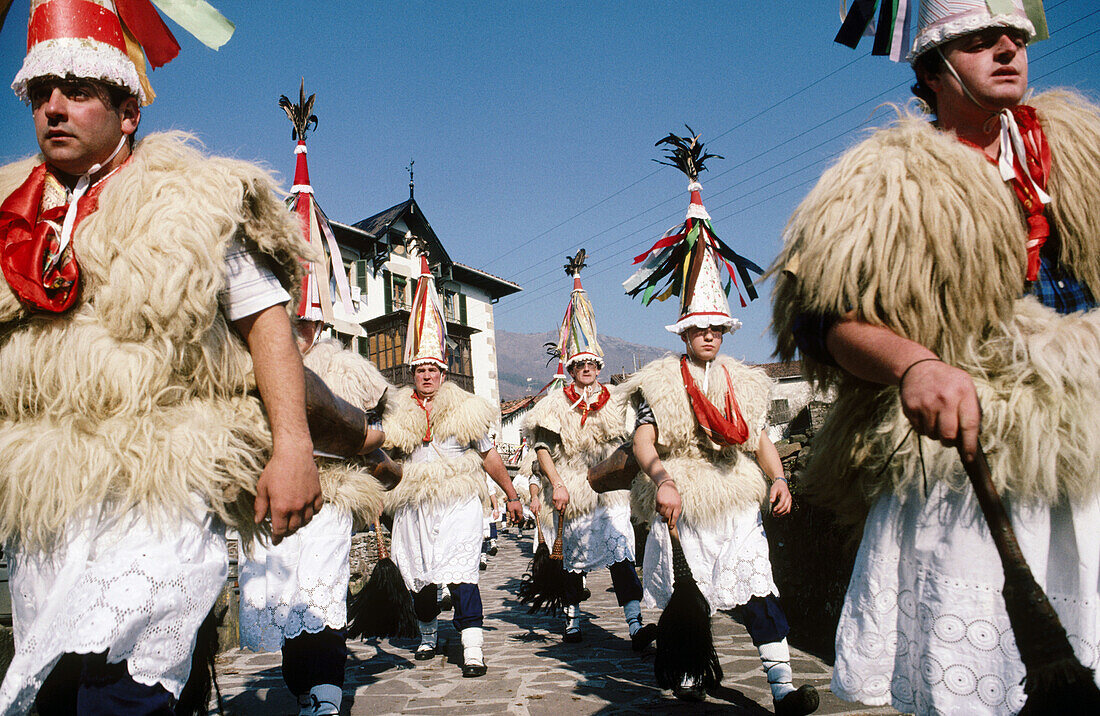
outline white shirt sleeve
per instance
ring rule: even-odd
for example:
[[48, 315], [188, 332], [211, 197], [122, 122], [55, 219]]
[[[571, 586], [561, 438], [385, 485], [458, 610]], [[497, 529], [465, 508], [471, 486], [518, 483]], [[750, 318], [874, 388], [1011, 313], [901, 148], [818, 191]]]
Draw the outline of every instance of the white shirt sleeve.
[[223, 313], [230, 322], [252, 315], [272, 306], [283, 304], [290, 300], [290, 295], [283, 287], [275, 275], [266, 264], [267, 258], [259, 249], [248, 245], [235, 237], [228, 244], [225, 258], [226, 278], [225, 286], [219, 293], [219, 300]]
[[494, 447], [494, 443], [487, 433], [472, 444], [474, 448], [478, 453], [485, 453]]

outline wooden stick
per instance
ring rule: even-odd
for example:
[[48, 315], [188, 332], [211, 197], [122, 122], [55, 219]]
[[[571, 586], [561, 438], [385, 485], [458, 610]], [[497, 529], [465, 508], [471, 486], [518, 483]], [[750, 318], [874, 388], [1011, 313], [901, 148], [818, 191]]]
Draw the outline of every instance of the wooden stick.
[[377, 520], [374, 524], [374, 529], [376, 537], [376, 545], [378, 556], [378, 560], [380, 561], [388, 558], [389, 554], [381, 531], [381, 526]]
[[563, 538], [564, 516], [564, 510], [557, 513], [558, 517], [556, 535], [555, 541], [551, 553], [550, 558], [559, 562], [563, 562]]
[[1100, 693], [1095, 684], [1092, 671], [1081, 664], [1074, 653], [1065, 630], [1044, 591], [1034, 578], [1020, 547], [1003, 503], [993, 484], [990, 469], [980, 442], [975, 460], [968, 462], [960, 451], [960, 455], [1001, 560], [1005, 578], [1003, 597], [1020, 656], [1026, 670], [1025, 691], [1029, 696], [1023, 712], [1064, 712], [1053, 705], [1072, 693], [1071, 702], [1087, 709], [1100, 708]]

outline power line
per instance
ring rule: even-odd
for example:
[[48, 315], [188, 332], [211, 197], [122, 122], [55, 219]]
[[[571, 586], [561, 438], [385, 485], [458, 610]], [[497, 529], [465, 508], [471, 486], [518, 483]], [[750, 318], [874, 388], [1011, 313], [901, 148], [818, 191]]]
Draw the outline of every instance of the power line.
[[[662, 170], [656, 169], [637, 180], [553, 226], [528, 240], [515, 246], [491, 260], [490, 265], [513, 253], [597, 207], [642, 182], [658, 174]], [[749, 118], [744, 120], [714, 137], [711, 141], [716, 140], [743, 126], [756, 119], [839, 72], [843, 71], [864, 58], [857, 58], [814, 81], [795, 91]]]
[[[740, 199], [755, 193], [760, 190], [778, 183], [784, 179], [799, 173], [811, 167], [822, 163], [825, 159], [832, 158], [839, 155], [839, 152], [832, 155], [816, 161], [802, 167], [795, 169], [791, 172], [758, 187], [751, 189], [715, 208], [723, 208]], [[748, 210], [759, 206], [775, 197], [780, 196], [802, 186], [813, 183], [818, 177], [815, 176], [778, 192], [756, 202], [728, 214], [717, 221], [725, 221], [739, 213], [743, 213]], [[537, 299], [539, 294], [542, 289], [558, 285], [558, 282], [554, 282], [550, 279], [549, 282], [545, 282], [531, 289], [528, 300], [519, 302], [519, 304], [512, 305], [499, 312], [506, 313], [528, 305]], [[606, 250], [615, 245], [622, 243], [628, 239], [659, 224], [665, 220], [657, 220], [635, 231], [629, 232], [617, 239], [601, 247]], [[780, 166], [791, 161], [795, 157], [790, 157], [782, 162], [776, 163], [762, 170], [756, 174], [746, 178], [718, 192], [713, 196], [717, 196], [718, 194], [745, 183], [753, 178], [766, 174], [776, 167]], [[1100, 53], [1100, 49], [1099, 49], [1081, 57], [1076, 58], [1065, 64], [1049, 71], [1035, 78], [1038, 79], [1052, 75], [1072, 65], [1074, 65]], [[835, 135], [824, 141], [817, 144], [802, 154], [811, 152], [830, 142], [834, 141], [844, 135], [857, 130], [870, 122], [870, 118], [851, 129]], [[1100, 33], [1100, 29], [1081, 36], [1067, 44], [1042, 55], [1039, 57], [1046, 57], [1061, 51], [1065, 48], [1095, 34]], [[626, 220], [607, 230], [608, 231], [626, 223], [626, 222], [636, 218], [649, 211], [668, 202], [666, 199], [657, 205]], [[892, 91], [908, 83], [908, 80], [901, 85], [895, 86], [881, 93], [874, 98], [862, 102], [852, 109], [856, 109], [869, 101], [872, 101], [885, 93]], [[833, 120], [832, 119], [817, 125], [813, 128], [793, 137], [784, 144], [789, 142], [797, 137], [817, 129], [823, 124]], [[602, 270], [589, 275], [600, 275], [621, 264], [617, 263], [613, 266], [609, 266]], [[596, 265], [611, 261], [613, 260], [614, 256], [609, 256], [593, 263]], [[1100, 13], [1099, 10], [1066, 25], [1067, 27], [1087, 18], [1093, 14]], [[849, 109], [844, 112], [837, 114], [833, 119], [837, 118], [848, 112], [853, 110]], [[543, 272], [541, 276], [548, 276], [555, 272]], [[598, 234], [592, 236], [593, 240]], [[676, 214], [671, 215], [676, 217]]]
[[[869, 100], [864, 101], [778, 144], [715, 175], [711, 178], [716, 178], [759, 158], [819, 128], [881, 96], [907, 85], [908, 80], [877, 94]], [[721, 208], [807, 169], [823, 161], [817, 160], [768, 183], [745, 192], [716, 208]], [[758, 117], [776, 106], [823, 80], [852, 65], [853, 61], [832, 72], [828, 75], [792, 94], [749, 119], [722, 133], [716, 137], [724, 136], [735, 129]], [[529, 290], [528, 300], [510, 306], [499, 312], [505, 314], [532, 303], [542, 290], [558, 284], [554, 281], [547, 281]], [[723, 193], [765, 174], [791, 161], [796, 157], [789, 158], [771, 165], [751, 176], [741, 180], [711, 195], [717, 196]], [[657, 220], [646, 226], [630, 232], [602, 246], [601, 249], [608, 249], [653, 227], [676, 216], [670, 215], [665, 219]], [[723, 220], [769, 201], [772, 197], [782, 195], [816, 180], [816, 177], [789, 187], [760, 201], [738, 210], [720, 219]], [[1098, 33], [1100, 30], [1095, 30], [1057, 48], [1036, 57], [1038, 59], [1050, 56]], [[616, 223], [615, 226], [621, 226], [681, 196], [678, 194], [633, 215], [625, 220]], [[867, 124], [870, 120], [821, 142], [797, 156], [801, 156]], [[1035, 78], [1040, 79], [1086, 59], [1100, 52], [1099, 50], [1076, 59]], [[1056, 30], [1060, 32], [1100, 12], [1097, 10], [1067, 23]], [[574, 244], [572, 248], [597, 238], [611, 228], [597, 233], [585, 240]], [[528, 266], [526, 270], [531, 270], [553, 259], [546, 258]], [[542, 272], [538, 275], [544, 277], [554, 274], [556, 270]], [[613, 256], [593, 262], [598, 264], [613, 260]], [[608, 268], [590, 275], [599, 275], [614, 267]], [[637, 185], [637, 181], [629, 186]], [[625, 189], [615, 193], [622, 193]]]

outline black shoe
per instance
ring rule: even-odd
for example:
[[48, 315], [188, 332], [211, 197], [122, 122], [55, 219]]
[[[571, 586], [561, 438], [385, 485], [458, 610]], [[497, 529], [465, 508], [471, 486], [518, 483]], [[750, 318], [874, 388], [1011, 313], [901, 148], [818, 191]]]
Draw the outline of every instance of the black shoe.
[[564, 643], [579, 643], [583, 641], [583, 637], [582, 632], [578, 629], [573, 630], [568, 630], [564, 633], [563, 640]]
[[473, 678], [480, 677], [486, 674], [487, 670], [487, 666], [484, 664], [465, 664], [462, 669], [462, 676], [465, 678]]
[[489, 548], [488, 553], [491, 556], [496, 556], [498, 553], [498, 546], [494, 544]]
[[794, 691], [789, 693], [779, 701], [773, 701], [775, 713], [779, 716], [802, 716], [813, 713], [819, 706], [819, 694], [812, 685], [804, 684]]
[[425, 661], [433, 659], [436, 655], [436, 647], [430, 647], [432, 648], [417, 649], [414, 654], [414, 659], [418, 661]]
[[636, 652], [644, 651], [650, 644], [654, 642], [658, 634], [658, 628], [656, 624], [646, 624], [637, 630], [631, 637], [632, 649]]
[[706, 691], [700, 682], [689, 687], [683, 686], [677, 686], [673, 688], [673, 693], [676, 698], [684, 701], [695, 702], [702, 702], [706, 700]]
[[453, 609], [453, 601], [449, 591], [445, 592], [440, 601], [440, 607], [442, 611], [449, 611]]
[[579, 601], [583, 601], [588, 600], [591, 596], [591, 592], [589, 588], [583, 586], [581, 593]]

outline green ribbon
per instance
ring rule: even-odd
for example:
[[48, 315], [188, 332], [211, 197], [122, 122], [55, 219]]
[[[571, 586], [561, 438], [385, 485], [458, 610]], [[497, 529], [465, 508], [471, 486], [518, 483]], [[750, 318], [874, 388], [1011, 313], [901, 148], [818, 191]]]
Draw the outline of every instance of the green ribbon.
[[212, 49], [217, 50], [229, 40], [235, 29], [235, 25], [224, 17], [219, 11], [203, 0], [151, 0], [157, 8], [201, 42]]
[[1024, 10], [1036, 29], [1035, 41], [1045, 40], [1049, 38], [1049, 32], [1042, 0], [1023, 0]]

